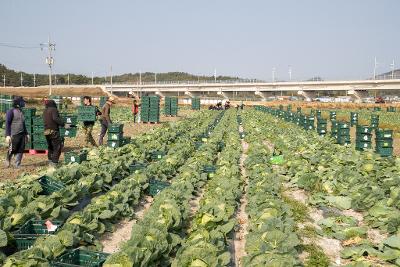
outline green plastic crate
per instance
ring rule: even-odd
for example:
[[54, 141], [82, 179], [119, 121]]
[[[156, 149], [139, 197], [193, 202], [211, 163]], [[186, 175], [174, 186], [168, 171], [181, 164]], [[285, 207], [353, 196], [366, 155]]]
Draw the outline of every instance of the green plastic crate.
[[62, 224], [64, 222], [55, 220], [51, 220], [52, 224], [58, 226], [56, 230], [52, 232], [47, 230], [47, 228], [45, 224], [46, 220], [41, 220], [31, 219], [24, 224], [21, 228], [20, 228], [11, 234], [15, 240], [17, 247], [17, 251], [25, 250], [31, 248], [38, 237], [41, 237], [50, 235], [55, 234]]
[[383, 140], [376, 140], [376, 147], [383, 148], [393, 147], [393, 139], [387, 139]]
[[151, 179], [149, 182], [149, 186], [148, 191], [149, 195], [150, 195], [153, 197], [160, 193], [162, 190], [171, 185], [169, 184], [171, 183], [155, 180], [156, 179]]
[[378, 139], [386, 139], [393, 138], [393, 130], [381, 129], [377, 129], [375, 132], [377, 140]]
[[80, 266], [91, 267], [101, 267], [107, 258], [109, 254], [104, 253], [100, 252], [91, 251], [78, 248], [79, 249], [70, 250], [65, 253], [54, 260], [51, 264], [51, 266], [56, 267], [76, 267]]
[[69, 138], [76, 137], [77, 135], [77, 127], [63, 128], [65, 127], [61, 128], [60, 129], [60, 135], [63, 137]]
[[136, 173], [140, 171], [141, 170], [145, 169], [147, 167], [147, 163], [134, 161], [135, 162], [133, 162], [129, 165], [129, 169], [131, 173]]
[[77, 125], [78, 119], [79, 118], [75, 115], [66, 115], [62, 114], [61, 116], [64, 121], [65, 124], [76, 125]]
[[359, 150], [371, 149], [372, 147], [372, 142], [368, 141], [356, 141], [356, 149]]
[[379, 147], [376, 147], [376, 153], [380, 154], [381, 156], [386, 157], [392, 156], [393, 152], [393, 147], [387, 147], [383, 148]]
[[356, 132], [359, 133], [365, 133], [372, 134], [373, 130], [373, 128], [369, 126], [366, 126], [358, 125], [356, 129]]
[[109, 124], [108, 131], [110, 133], [123, 133], [123, 126], [125, 125], [121, 124], [111, 124], [110, 126]]
[[206, 165], [208, 166], [204, 166], [203, 171], [204, 174], [205, 172], [208, 176], [210, 178], [214, 177], [216, 171], [216, 167], [212, 165]]
[[115, 141], [109, 140], [107, 142], [108, 147], [114, 148], [118, 148], [123, 146], [124, 144], [122, 140]]
[[83, 122], [84, 121], [96, 121], [97, 116], [96, 115], [96, 107], [94, 106], [79, 106], [78, 109], [77, 117], [77, 121]]
[[42, 116], [33, 116], [32, 118], [32, 122], [33, 126], [44, 126], [43, 116], [42, 118]]
[[372, 138], [372, 134], [364, 133], [358, 134], [357, 132], [356, 136], [356, 140], [362, 141], [365, 142], [371, 142]]
[[30, 119], [35, 116], [36, 116], [36, 108], [22, 108], [22, 111], [24, 115], [25, 119], [25, 120]]
[[108, 132], [108, 140], [111, 141], [119, 141], [123, 139], [123, 133]]
[[167, 154], [163, 151], [152, 151], [151, 153], [150, 151], [150, 156], [151, 160], [160, 160]]
[[55, 180], [45, 175], [39, 178], [38, 181], [42, 188], [41, 194], [47, 195], [51, 195], [53, 193], [57, 191], [59, 191], [65, 188], [65, 184], [60, 181]]
[[32, 138], [32, 144], [33, 142], [38, 143], [46, 143], [47, 145], [47, 141], [45, 135], [43, 133], [39, 133], [35, 132], [34, 133], [33, 132], [31, 136]]
[[33, 142], [33, 149], [38, 150], [46, 150], [48, 149], [48, 145], [47, 142], [36, 142], [34, 139]]
[[82, 151], [78, 152], [66, 152], [64, 156], [64, 160], [66, 164], [73, 163], [82, 163], [82, 162], [87, 160], [87, 155], [89, 154], [85, 151]]

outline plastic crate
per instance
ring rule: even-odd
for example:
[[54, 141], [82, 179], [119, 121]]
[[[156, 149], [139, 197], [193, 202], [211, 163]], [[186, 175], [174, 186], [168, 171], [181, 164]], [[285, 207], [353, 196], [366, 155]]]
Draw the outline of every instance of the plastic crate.
[[388, 139], [393, 138], [393, 130], [387, 130], [381, 129], [377, 129], [375, 132], [377, 140], [378, 139]]
[[383, 148], [393, 147], [393, 139], [387, 139], [383, 140], [376, 140], [376, 147]]
[[143, 162], [138, 162], [136, 161], [134, 162], [129, 165], [129, 169], [131, 173], [138, 172], [141, 170], [145, 169], [147, 166], [147, 164]]
[[356, 149], [358, 150], [371, 149], [372, 147], [372, 142], [366, 141], [356, 141]]
[[46, 150], [48, 149], [48, 145], [47, 142], [43, 142], [41, 141], [35, 142], [37, 141], [33, 140], [33, 149], [38, 150]]
[[246, 134], [244, 133], [246, 132], [239, 132], [239, 135], [241, 139], [244, 139]]
[[207, 173], [208, 177], [210, 178], [214, 177], [216, 171], [216, 167], [212, 165], [208, 165], [204, 167], [202, 171], [204, 172], [202, 173]]
[[86, 151], [81, 151], [83, 152], [69, 152], [65, 153], [64, 158], [65, 163], [82, 163], [82, 162], [87, 160], [87, 155], [88, 155]]
[[77, 125], [78, 119], [76, 115], [63, 115], [65, 114], [61, 115], [62, 119], [63, 119], [65, 124], [76, 125]]
[[171, 185], [167, 182], [160, 181], [153, 179], [152, 178], [149, 182], [149, 186], [148, 191], [149, 195], [150, 195], [153, 197], [160, 193], [161, 191]]
[[108, 140], [111, 141], [119, 141], [123, 139], [123, 133], [119, 133], [109, 132], [108, 135]]
[[32, 125], [35, 126], [44, 126], [44, 122], [42, 117], [40, 116], [33, 116], [32, 119]]
[[123, 146], [123, 141], [121, 140], [116, 141], [108, 140], [107, 143], [108, 147], [115, 148], [119, 148], [119, 147]]
[[110, 126], [109, 124], [108, 131], [110, 133], [123, 133], [123, 126], [125, 125], [121, 124], [111, 124]]
[[69, 128], [60, 128], [60, 135], [63, 137], [71, 138], [72, 137], [76, 137], [77, 135], [77, 127], [71, 127]]
[[25, 250], [31, 248], [38, 237], [46, 236], [51, 235], [57, 232], [57, 231], [63, 223], [62, 221], [53, 220], [50, 222], [54, 225], [59, 226], [53, 231], [48, 231], [45, 224], [46, 220], [40, 220], [32, 219], [23, 224], [19, 229], [12, 233], [12, 235], [15, 240], [18, 251]]
[[373, 128], [369, 126], [366, 126], [358, 125], [356, 129], [357, 133], [365, 133], [372, 134], [373, 130]]
[[36, 116], [36, 108], [22, 108], [22, 111], [24, 116], [26, 120], [29, 119], [30, 119], [35, 116]]
[[127, 145], [127, 144], [131, 143], [131, 137], [123, 137], [122, 142], [123, 145]]
[[79, 106], [78, 109], [77, 121], [96, 121], [96, 107], [94, 106]]
[[386, 147], [384, 148], [380, 147], [376, 147], [376, 153], [380, 154], [381, 156], [386, 157], [392, 156], [393, 152], [393, 147]]
[[38, 180], [38, 181], [42, 188], [41, 194], [47, 195], [51, 195], [53, 193], [57, 191], [59, 191], [65, 188], [65, 184], [60, 181], [57, 181], [47, 176], [41, 176]]
[[356, 134], [356, 140], [358, 140], [364, 142], [371, 142], [372, 138], [372, 134], [366, 134], [362, 133], [360, 134]]
[[109, 254], [104, 253], [100, 252], [91, 251], [78, 248], [79, 249], [70, 250], [65, 253], [54, 260], [51, 264], [51, 266], [56, 267], [73, 267], [77, 266], [94, 267], [101, 267], [107, 258]]
[[195, 148], [198, 149], [204, 144], [204, 143], [200, 141], [196, 141], [195, 144]]
[[342, 135], [350, 135], [350, 129], [348, 128], [339, 128], [338, 131], [338, 135], [344, 136]]
[[152, 151], [151, 153], [150, 151], [150, 156], [151, 160], [160, 160], [167, 154], [163, 151]]

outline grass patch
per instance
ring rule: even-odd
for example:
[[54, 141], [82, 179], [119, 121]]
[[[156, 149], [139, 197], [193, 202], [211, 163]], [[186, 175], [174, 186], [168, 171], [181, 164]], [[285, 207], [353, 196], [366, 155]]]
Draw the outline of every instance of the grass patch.
[[302, 247], [303, 251], [305, 251], [310, 254], [309, 255], [306, 259], [304, 263], [304, 267], [329, 267], [330, 263], [329, 259], [326, 255], [321, 248], [314, 244], [310, 244], [308, 245], [303, 245]]
[[298, 222], [305, 222], [308, 218], [309, 220], [308, 208], [306, 205], [296, 200], [291, 198], [284, 195], [282, 195], [282, 198], [285, 203], [289, 205], [290, 208], [293, 213], [293, 219]]
[[304, 228], [300, 229], [298, 229], [298, 232], [301, 237], [304, 237], [312, 239], [316, 238], [318, 236], [318, 232], [317, 232], [316, 228], [311, 225], [305, 225]]

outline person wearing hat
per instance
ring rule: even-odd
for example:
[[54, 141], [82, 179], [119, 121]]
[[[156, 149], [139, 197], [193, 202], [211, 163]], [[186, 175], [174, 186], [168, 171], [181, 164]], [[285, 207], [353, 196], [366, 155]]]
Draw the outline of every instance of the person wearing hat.
[[111, 107], [114, 103], [115, 105], [115, 98], [112, 96], [110, 96], [102, 108], [100, 120], [101, 126], [101, 132], [99, 138], [99, 143], [98, 141], [99, 146], [102, 145], [103, 145], [103, 139], [106, 134], [108, 130], [109, 125], [113, 123], [112, 122], [110, 116]]
[[60, 116], [58, 111], [57, 106], [54, 100], [49, 99], [45, 104], [45, 109], [43, 113], [44, 129], [44, 133], [48, 146], [48, 158], [50, 165], [58, 165], [62, 149], [64, 145], [63, 140], [60, 135], [60, 131], [59, 128], [64, 126], [65, 124], [63, 120]]
[[15, 167], [18, 168], [20, 167], [23, 155], [25, 149], [25, 145], [29, 138], [25, 123], [25, 119], [21, 109], [25, 106], [25, 102], [22, 97], [16, 97], [13, 101], [13, 108], [7, 111], [6, 116], [6, 127], [5, 131], [6, 139], [6, 143], [8, 144], [9, 148], [7, 152], [6, 159], [5, 163], [6, 167], [10, 167], [11, 163], [12, 156], [15, 155]]

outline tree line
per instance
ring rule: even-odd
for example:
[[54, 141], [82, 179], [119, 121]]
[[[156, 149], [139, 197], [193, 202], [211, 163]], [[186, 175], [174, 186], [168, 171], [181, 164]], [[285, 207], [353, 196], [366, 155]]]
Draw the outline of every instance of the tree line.
[[[153, 82], [157, 79], [157, 82], [174, 81], [207, 81], [214, 80], [214, 76], [200, 76], [182, 72], [174, 72], [160, 73], [146, 72], [141, 74], [137, 73], [130, 73], [113, 76], [113, 83], [139, 83], [140, 81], [145, 82]], [[30, 87], [49, 85], [49, 78], [48, 74], [36, 74], [36, 75], [24, 72], [18, 72], [8, 68], [4, 65], [0, 64], [0, 75], [1, 86], [3, 86], [3, 75], [5, 75], [5, 85], [16, 87], [21, 86], [21, 74], [22, 76], [22, 86]], [[68, 85], [68, 75], [69, 77], [69, 84], [74, 85], [88, 85], [92, 83], [92, 78], [84, 75], [76, 74], [53, 74], [52, 79], [52, 83], [58, 85]], [[104, 84], [110, 82], [110, 77], [93, 77], [93, 84]], [[218, 80], [238, 80], [241, 78], [226, 76], [217, 76]]]

